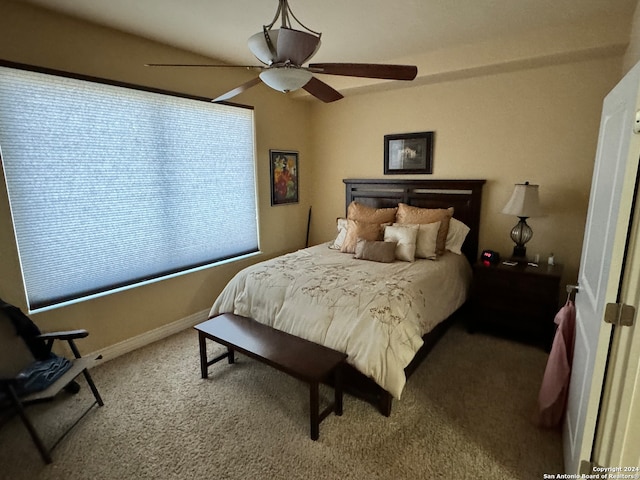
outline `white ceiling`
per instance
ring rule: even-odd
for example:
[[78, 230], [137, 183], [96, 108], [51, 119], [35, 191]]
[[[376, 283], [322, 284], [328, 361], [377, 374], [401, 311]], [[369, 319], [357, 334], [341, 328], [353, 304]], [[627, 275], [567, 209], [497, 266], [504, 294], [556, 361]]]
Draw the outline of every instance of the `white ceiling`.
[[[290, 7], [297, 18], [309, 28], [323, 33], [322, 45], [313, 62], [393, 62], [396, 58], [513, 35], [526, 31], [582, 22], [594, 17], [614, 15], [631, 20], [637, 0], [290, 0]], [[277, 0], [20, 0], [198, 53], [231, 64], [257, 64], [246, 45], [247, 38], [272, 21], [278, 4]]]

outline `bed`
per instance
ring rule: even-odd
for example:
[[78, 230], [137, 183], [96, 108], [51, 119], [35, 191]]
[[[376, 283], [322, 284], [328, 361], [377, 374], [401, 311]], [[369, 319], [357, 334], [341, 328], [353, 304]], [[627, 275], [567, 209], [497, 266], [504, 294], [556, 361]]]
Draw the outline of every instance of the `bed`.
[[[393, 398], [400, 399], [407, 380], [445, 331], [466, 301], [471, 281], [471, 263], [477, 258], [479, 225], [483, 180], [442, 180], [346, 179], [346, 217], [355, 218], [360, 214], [384, 215], [384, 222], [349, 220], [350, 240], [341, 239], [307, 248], [247, 267], [235, 276], [216, 299], [210, 311], [210, 317], [223, 313], [235, 313], [348, 354], [345, 390], [376, 405], [384, 415], [390, 415]], [[455, 223], [465, 227], [464, 243], [453, 248], [457, 253], [442, 249], [435, 256], [436, 240], [442, 234], [441, 221], [418, 227], [411, 221], [413, 213], [442, 212], [452, 208]], [[356, 223], [361, 227], [379, 226], [381, 238], [364, 241], [365, 234], [358, 233], [358, 245], [345, 246], [350, 241], [354, 242]], [[413, 258], [418, 230], [428, 247], [422, 258]], [[366, 256], [373, 247], [392, 251], [392, 260]], [[404, 212], [404, 225], [387, 220], [391, 211], [394, 219]], [[406, 244], [404, 234], [411, 235], [414, 243]], [[345, 218], [340, 224], [346, 233], [347, 222]]]

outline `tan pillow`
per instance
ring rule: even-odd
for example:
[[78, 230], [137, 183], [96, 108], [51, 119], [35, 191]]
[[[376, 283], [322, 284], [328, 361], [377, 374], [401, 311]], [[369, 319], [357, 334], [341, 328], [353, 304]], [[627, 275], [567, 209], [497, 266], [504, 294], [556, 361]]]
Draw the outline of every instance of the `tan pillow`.
[[438, 232], [436, 248], [436, 254], [441, 255], [445, 252], [446, 246], [446, 242], [449, 226], [449, 222], [454, 212], [454, 208], [450, 207], [446, 209], [435, 209], [415, 207], [400, 203], [396, 217], [396, 222], [402, 224], [424, 224], [433, 223], [437, 221], [441, 222]]
[[416, 252], [415, 254], [417, 258], [424, 258], [432, 260], [437, 258], [436, 252], [437, 246], [437, 238], [440, 225], [440, 221], [427, 224], [420, 224], [419, 227], [418, 236], [416, 244]]
[[367, 206], [363, 204], [354, 201], [348, 206], [347, 217], [349, 219], [370, 223], [393, 223], [396, 217], [397, 207], [376, 209], [376, 208]]
[[349, 219], [347, 222], [347, 233], [341, 248], [340, 251], [346, 253], [355, 253], [355, 249], [358, 239], [373, 241], [382, 240], [382, 236], [384, 231], [384, 226], [378, 223], [368, 223]]
[[396, 242], [376, 241], [370, 241], [361, 239], [357, 241], [354, 258], [385, 263], [390, 263], [395, 261]]

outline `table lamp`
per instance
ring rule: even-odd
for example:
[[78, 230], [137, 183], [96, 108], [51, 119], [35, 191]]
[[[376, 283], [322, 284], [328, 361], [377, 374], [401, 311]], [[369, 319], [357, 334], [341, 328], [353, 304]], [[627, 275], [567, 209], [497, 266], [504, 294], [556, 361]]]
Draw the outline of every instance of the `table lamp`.
[[513, 251], [513, 260], [519, 260], [526, 261], [526, 249], [525, 244], [532, 238], [533, 234], [531, 227], [527, 224], [526, 219], [530, 217], [542, 216], [542, 211], [539, 204], [538, 185], [532, 185], [527, 182], [523, 184], [516, 184], [512, 195], [508, 202], [501, 212], [504, 214], [516, 215], [520, 220], [512, 229], [510, 235], [515, 244]]

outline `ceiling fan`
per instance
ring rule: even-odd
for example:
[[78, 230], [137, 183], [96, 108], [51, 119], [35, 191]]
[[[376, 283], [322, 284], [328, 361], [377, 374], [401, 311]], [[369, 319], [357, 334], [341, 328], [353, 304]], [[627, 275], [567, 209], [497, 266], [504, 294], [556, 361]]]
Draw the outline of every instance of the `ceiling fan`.
[[[342, 94], [314, 76], [314, 74], [324, 74], [394, 80], [413, 80], [417, 74], [417, 66], [401, 65], [357, 63], [319, 63], [302, 66], [319, 50], [321, 33], [316, 32], [303, 25], [294, 15], [286, 0], [280, 0], [273, 22], [264, 26], [262, 31], [251, 36], [248, 41], [249, 48], [259, 61], [265, 65], [250, 65], [244, 66], [197, 64], [147, 64], [147, 66], [248, 68], [261, 71], [259, 76], [215, 98], [213, 102], [226, 101], [262, 82], [274, 89], [285, 93], [302, 88], [309, 93], [324, 102], [332, 102], [343, 98]], [[290, 18], [293, 18], [304, 31], [292, 28]], [[272, 29], [279, 17], [281, 17], [281, 28]]]

